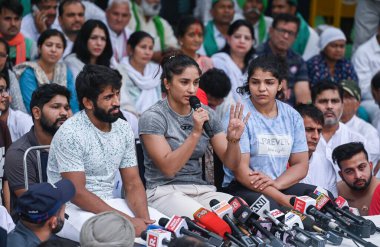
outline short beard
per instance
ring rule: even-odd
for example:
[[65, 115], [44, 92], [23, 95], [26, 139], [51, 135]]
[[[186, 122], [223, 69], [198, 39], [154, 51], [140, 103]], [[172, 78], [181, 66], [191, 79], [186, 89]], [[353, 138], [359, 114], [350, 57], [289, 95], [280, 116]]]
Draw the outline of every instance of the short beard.
[[112, 111], [116, 109], [119, 109], [119, 107], [114, 107], [107, 112], [104, 109], [100, 108], [95, 104], [94, 108], [94, 112], [93, 113], [95, 117], [99, 120], [103, 122], [112, 123], [113, 123], [118, 120], [119, 116], [120, 116], [120, 112], [116, 115], [111, 114], [111, 110]]
[[57, 217], [57, 226], [53, 229], [50, 231], [54, 234], [55, 234], [61, 231], [64, 225], [64, 220], [59, 217]]
[[342, 180], [346, 183], [349, 188], [355, 191], [361, 191], [366, 190], [369, 186], [372, 180], [372, 173], [371, 173], [369, 178], [368, 181], [366, 181], [364, 185], [360, 187], [353, 185], [355, 184], [349, 184], [342, 176]]
[[60, 121], [68, 119], [66, 117], [62, 117], [57, 119], [56, 120], [53, 124], [49, 124], [49, 123], [46, 119], [43, 113], [42, 114], [40, 122], [41, 126], [44, 131], [48, 133], [52, 136], [54, 136], [56, 132], [57, 132], [59, 128], [58, 123]]

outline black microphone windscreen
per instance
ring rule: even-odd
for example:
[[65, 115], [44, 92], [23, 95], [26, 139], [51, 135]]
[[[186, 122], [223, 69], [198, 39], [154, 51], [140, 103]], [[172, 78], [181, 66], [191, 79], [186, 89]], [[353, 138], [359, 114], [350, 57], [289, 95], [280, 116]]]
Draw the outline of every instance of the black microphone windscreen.
[[163, 227], [165, 227], [169, 221], [169, 219], [165, 218], [160, 218], [158, 222], [159, 225]]
[[296, 197], [291, 197], [289, 202], [293, 207], [295, 202]]
[[209, 203], [210, 206], [212, 207], [220, 203], [219, 202], [217, 199], [212, 199]]
[[197, 98], [199, 97], [194, 96], [190, 96], [189, 101], [190, 105], [193, 109], [197, 109], [201, 107], [201, 104], [199, 99]]
[[141, 232], [141, 238], [146, 241], [147, 237], [147, 230], [145, 230]]

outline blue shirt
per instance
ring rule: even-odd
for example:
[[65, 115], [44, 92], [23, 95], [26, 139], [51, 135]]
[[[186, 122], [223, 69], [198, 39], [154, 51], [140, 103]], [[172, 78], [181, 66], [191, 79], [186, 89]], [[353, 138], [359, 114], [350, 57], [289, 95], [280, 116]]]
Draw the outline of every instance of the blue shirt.
[[35, 235], [33, 231], [28, 228], [20, 221], [16, 225], [15, 229], [10, 232], [8, 236], [7, 242], [7, 246], [10, 247], [22, 246], [25, 247], [34, 247], [38, 246], [41, 242], [41, 240]]
[[[24, 103], [28, 113], [32, 113], [30, 111], [30, 104], [32, 96], [32, 94], [38, 87], [38, 83], [33, 69], [31, 68], [27, 68], [22, 74], [19, 81], [20, 85], [20, 88]], [[67, 88], [70, 92], [71, 93], [70, 104], [73, 114], [79, 111], [79, 106], [77, 98], [77, 96], [75, 88], [75, 83], [71, 72], [67, 67]]]
[[[290, 106], [280, 101], [276, 100], [278, 112], [277, 116], [273, 118], [269, 118], [264, 116], [258, 112], [249, 98], [242, 99], [244, 106], [244, 116], [250, 111], [251, 115], [242, 134], [240, 142], [241, 153], [250, 153], [250, 160], [249, 165], [252, 170], [262, 172], [273, 179], [277, 178], [285, 171], [290, 155], [294, 153], [307, 152], [308, 150], [303, 120], [299, 113]], [[224, 181], [222, 186], [225, 187], [234, 179], [234, 175], [228, 168], [224, 167], [225, 173]], [[224, 118], [224, 125], [226, 129], [228, 122], [228, 118]]]
[[358, 77], [352, 64], [350, 61], [344, 58], [337, 61], [335, 65], [334, 71], [334, 75], [330, 75], [330, 70], [326, 62], [325, 55], [321, 54], [315, 56], [308, 60], [307, 64], [310, 80], [312, 86], [322, 80], [326, 79], [334, 82], [339, 83], [343, 80], [348, 80], [348, 79], [356, 81], [358, 84]]

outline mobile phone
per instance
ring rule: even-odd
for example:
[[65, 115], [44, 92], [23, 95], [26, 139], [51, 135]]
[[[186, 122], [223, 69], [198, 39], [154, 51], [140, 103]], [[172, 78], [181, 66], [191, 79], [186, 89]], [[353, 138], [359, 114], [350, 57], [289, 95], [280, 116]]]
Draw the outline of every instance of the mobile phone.
[[32, 9], [33, 13], [39, 12], [40, 11], [38, 7], [36, 7], [38, 6], [34, 4], [33, 6], [32, 4]]

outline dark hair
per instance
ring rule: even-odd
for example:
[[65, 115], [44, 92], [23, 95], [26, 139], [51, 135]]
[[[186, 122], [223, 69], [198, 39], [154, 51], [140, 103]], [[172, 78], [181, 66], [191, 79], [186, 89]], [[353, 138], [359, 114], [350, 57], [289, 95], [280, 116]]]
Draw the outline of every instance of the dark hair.
[[78, 75], [76, 79], [76, 90], [81, 109], [84, 109], [83, 100], [85, 97], [90, 100], [95, 104], [97, 100], [100, 93], [101, 94], [105, 87], [110, 86], [114, 89], [121, 89], [121, 81], [122, 77], [118, 71], [103, 65], [97, 65], [87, 64]]
[[153, 42], [154, 45], [154, 38], [148, 33], [144, 31], [137, 31], [133, 33], [132, 33], [127, 42], [127, 46], [128, 45], [134, 50], [137, 45], [145, 38], [150, 38]]
[[258, 57], [251, 61], [248, 67], [248, 71], [247, 74], [248, 74], [246, 83], [242, 86], [237, 88], [237, 92], [243, 95], [246, 94], [250, 94], [249, 87], [249, 78], [254, 74], [257, 69], [261, 69], [266, 72], [270, 72], [280, 83], [280, 85], [283, 80], [287, 80], [288, 72], [288, 67], [285, 59], [280, 56], [271, 54], [267, 54], [267, 55], [258, 56]]
[[66, 40], [62, 32], [61, 32], [56, 29], [48, 29], [41, 33], [41, 35], [39, 37], [37, 42], [37, 46], [40, 48], [47, 39], [54, 36], [59, 36], [63, 43], [63, 50], [65, 49], [67, 44], [66, 45]]
[[328, 80], [323, 80], [318, 82], [312, 87], [311, 94], [312, 98], [312, 102], [315, 103], [316, 97], [324, 91], [329, 90], [337, 90], [342, 103], [343, 101], [343, 90], [342, 86], [338, 84]]
[[5, 63], [3, 70], [0, 71], [4, 76], [4, 77], [7, 82], [7, 87], [9, 88], [10, 85], [8, 84], [10, 83], [9, 70], [12, 70], [12, 64], [11, 60], [9, 56], [9, 46], [7, 42], [4, 38], [0, 37], [0, 43], [1, 43], [5, 46], [6, 52], [8, 56]]
[[[229, 35], [227, 36], [232, 36], [240, 27], [244, 26], [248, 28], [252, 37], [253, 40], [255, 40], [254, 32], [252, 24], [245, 20], [236, 20], [229, 26], [227, 34]], [[245, 71], [247, 67], [255, 52], [255, 51], [252, 44], [252, 48], [248, 51], [244, 58], [244, 66], [243, 71]], [[227, 41], [225, 47], [220, 51], [223, 52], [224, 52], [228, 54], [231, 54], [231, 49], [228, 43]]]
[[216, 68], [212, 68], [205, 72], [200, 78], [200, 80], [199, 87], [203, 90], [208, 94], [216, 98], [221, 99], [227, 96], [229, 93], [231, 89], [231, 83], [230, 79], [224, 71]]
[[97, 27], [101, 29], [105, 32], [106, 40], [106, 45], [103, 52], [97, 59], [96, 64], [101, 65], [110, 66], [110, 60], [113, 54], [112, 45], [111, 46], [110, 36], [108, 30], [106, 26], [102, 21], [90, 19], [85, 22], [79, 32], [73, 46], [72, 53], [75, 53], [77, 56], [83, 63], [88, 64], [90, 60], [91, 55], [88, 48], [87, 43], [94, 29]]
[[367, 161], [368, 159], [368, 154], [362, 142], [351, 142], [339, 146], [334, 149], [332, 155], [333, 162], [338, 164], [339, 168], [341, 168], [341, 167], [340, 163], [353, 157], [353, 156], [362, 152], [365, 154]]
[[275, 16], [273, 21], [272, 24], [272, 28], [276, 28], [279, 22], [281, 22], [290, 23], [288, 22], [295, 23], [297, 26], [297, 33], [298, 33], [300, 26], [300, 19], [296, 16], [288, 14], [283, 13]]
[[[212, 7], [213, 9], [215, 5], [220, 2], [220, 0], [218, 1], [212, 1], [211, 9]], [[234, 6], [235, 2], [231, 0], [231, 1]]]
[[77, 247], [79, 246], [78, 243], [68, 239], [56, 238], [58, 239], [50, 239], [39, 244], [38, 247]]
[[177, 38], [178, 39], [184, 37], [190, 26], [194, 24], [198, 24], [200, 25], [203, 32], [204, 32], [204, 27], [201, 21], [198, 19], [192, 16], [186, 16], [182, 18], [181, 18], [177, 25], [175, 34]]
[[[45, 84], [39, 87], [33, 92], [30, 103], [30, 113], [34, 107], [38, 107], [42, 110], [43, 106], [47, 103], [53, 98], [58, 95], [65, 96], [67, 99], [68, 103], [70, 103], [70, 99], [71, 95], [70, 91], [65, 87], [57, 84], [56, 83], [53, 83], [49, 84]], [[31, 114], [33, 119], [34, 119], [33, 114]]]
[[6, 89], [9, 89], [10, 85], [10, 82], [9, 82], [7, 77], [5, 76], [6, 75], [1, 72], [0, 73], [0, 79], [4, 79], [6, 83]]
[[[46, 0], [31, 0], [31, 4], [33, 5], [37, 5], [41, 3], [41, 2], [48, 1]], [[54, 0], [57, 2], [59, 2], [59, 0]]]
[[373, 77], [371, 80], [371, 87], [375, 89], [379, 89], [380, 87], [380, 71], [378, 71]]
[[68, 5], [76, 3], [80, 3], [84, 10], [85, 10], [85, 7], [81, 0], [61, 0], [59, 4], [58, 11], [59, 18], [60, 16], [61, 18], [64, 12], [64, 9], [65, 5]]
[[311, 104], [298, 104], [295, 108], [295, 110], [297, 110], [303, 118], [307, 116], [308, 117], [312, 119], [313, 121], [322, 126], [324, 125], [324, 118], [323, 114], [318, 108]]
[[180, 75], [187, 68], [193, 66], [198, 70], [200, 76], [202, 72], [197, 62], [193, 59], [186, 55], [182, 54], [169, 53], [162, 59], [161, 64], [162, 72], [161, 76], [161, 80], [162, 84], [164, 83], [164, 79], [171, 81], [173, 77], [173, 75]]
[[10, 10], [11, 11], [19, 17], [22, 17], [22, 14], [24, 9], [21, 3], [20, 4], [18, 0], [4, 0], [0, 2], [0, 12], [4, 9]]

